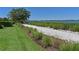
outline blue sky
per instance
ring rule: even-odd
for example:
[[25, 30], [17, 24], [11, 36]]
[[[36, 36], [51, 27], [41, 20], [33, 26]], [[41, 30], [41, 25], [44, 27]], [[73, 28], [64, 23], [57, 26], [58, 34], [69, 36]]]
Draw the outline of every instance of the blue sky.
[[[68, 7], [27, 7], [26, 9], [30, 11], [31, 13], [31, 15], [29, 19], [32, 20], [78, 20], [79, 18], [79, 8], [77, 7], [72, 7], [74, 8]], [[12, 11], [10, 10], [14, 7], [0, 7], [0, 17], [6, 17], [9, 11]]]

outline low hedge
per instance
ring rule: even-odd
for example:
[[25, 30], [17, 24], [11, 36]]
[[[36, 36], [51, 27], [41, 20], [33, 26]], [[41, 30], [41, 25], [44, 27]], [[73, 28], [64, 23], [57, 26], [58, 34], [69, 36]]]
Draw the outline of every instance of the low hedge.
[[0, 22], [0, 26], [3, 25], [5, 27], [9, 27], [13, 25], [12, 22]]
[[0, 27], [1, 30], [3, 28], [1, 24]]
[[50, 37], [46, 36], [43, 36], [42, 42], [43, 42], [45, 48], [51, 46], [52, 44], [52, 39], [51, 41]]

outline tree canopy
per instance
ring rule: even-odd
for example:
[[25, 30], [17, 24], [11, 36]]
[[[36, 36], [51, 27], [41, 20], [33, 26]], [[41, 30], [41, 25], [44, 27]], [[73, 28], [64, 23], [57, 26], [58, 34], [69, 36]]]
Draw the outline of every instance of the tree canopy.
[[15, 8], [13, 9], [9, 12], [9, 17], [15, 21], [15, 22], [19, 21], [17, 22], [25, 23], [26, 21], [26, 19], [27, 21], [30, 16], [30, 11], [29, 11], [24, 8]]

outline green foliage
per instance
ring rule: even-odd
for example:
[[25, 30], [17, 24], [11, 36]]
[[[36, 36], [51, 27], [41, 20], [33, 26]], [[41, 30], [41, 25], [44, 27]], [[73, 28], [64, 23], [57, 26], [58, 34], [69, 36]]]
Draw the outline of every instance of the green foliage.
[[79, 31], [79, 24], [70, 23], [66, 23], [54, 22], [31, 22], [31, 24], [39, 26], [50, 27], [56, 29], [58, 29], [69, 30], [74, 31]]
[[42, 38], [42, 33], [39, 32], [35, 30], [32, 30], [32, 34], [33, 36], [32, 37], [36, 40], [41, 40]]
[[25, 23], [26, 19], [27, 21], [30, 15], [30, 12], [28, 11], [24, 8], [14, 8], [16, 9], [12, 9], [9, 14], [10, 19], [11, 18], [16, 22], [18, 22]]
[[11, 22], [0, 22], [1, 24], [2, 25], [6, 27], [9, 27], [13, 25]]
[[22, 28], [17, 25], [12, 26], [14, 27], [8, 27], [1, 29], [0, 30], [0, 51], [3, 51], [1, 50], [6, 51], [36, 51], [43, 50], [40, 46], [33, 41], [31, 39], [24, 31]]
[[0, 27], [1, 30], [3, 28], [1, 24]]
[[24, 27], [27, 33], [35, 40], [41, 40], [42, 38], [42, 36], [43, 34], [37, 31], [37, 29], [30, 28], [28, 27]]
[[13, 25], [13, 21], [8, 19], [9, 18], [0, 18], [0, 28], [5, 27], [9, 27]]
[[71, 27], [68, 28], [72, 31], [79, 31], [79, 25], [74, 25]]
[[79, 51], [79, 43], [72, 42], [74, 43], [68, 42], [70, 43], [65, 43], [61, 45], [60, 44], [60, 49], [58, 50], [65, 51]]
[[50, 37], [47, 36], [43, 36], [43, 39], [42, 40], [45, 47], [51, 46], [52, 45], [52, 41], [51, 41]]
[[33, 29], [33, 28], [26, 27], [28, 28], [26, 28], [27, 32], [27, 33], [31, 33]]

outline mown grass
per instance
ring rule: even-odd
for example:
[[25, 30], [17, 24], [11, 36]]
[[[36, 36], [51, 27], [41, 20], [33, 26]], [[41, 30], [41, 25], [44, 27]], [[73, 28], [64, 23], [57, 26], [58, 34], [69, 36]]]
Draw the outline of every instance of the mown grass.
[[42, 50], [42, 48], [34, 42], [32, 41], [30, 37], [27, 36], [29, 35], [26, 35], [22, 28], [17, 25], [12, 26], [14, 27], [6, 27], [2, 29], [0, 29], [0, 50], [3, 51], [37, 51]]

